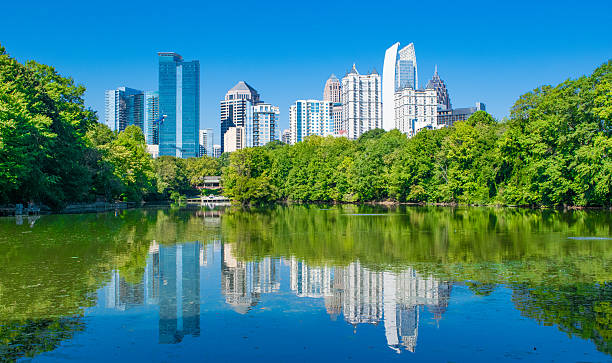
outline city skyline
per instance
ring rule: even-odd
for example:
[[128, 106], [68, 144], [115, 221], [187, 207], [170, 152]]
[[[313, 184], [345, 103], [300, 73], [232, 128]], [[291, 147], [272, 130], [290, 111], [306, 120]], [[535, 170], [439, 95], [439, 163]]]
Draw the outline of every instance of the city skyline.
[[[609, 35], [610, 3], [596, 2], [578, 9], [565, 4], [544, 2], [529, 6], [530, 12], [521, 11], [522, 5], [509, 6], [484, 4], [442, 4], [432, 16], [424, 4], [395, 4], [394, 10], [421, 13], [410, 27], [384, 20], [387, 9], [359, 1], [349, 8], [341, 4], [331, 4], [328, 12], [309, 25], [314, 9], [308, 9], [299, 20], [280, 17], [293, 6], [269, 3], [257, 9], [247, 6], [232, 10], [237, 24], [224, 35], [214, 14], [225, 13], [227, 4], [189, 5], [189, 11], [174, 14], [170, 27], [151, 27], [167, 20], [167, 13], [158, 9], [154, 2], [145, 6], [137, 2], [118, 13], [109, 8], [97, 8], [88, 15], [91, 4], [67, 8], [61, 16], [73, 22], [51, 25], [58, 8], [42, 2], [34, 13], [15, 4], [7, 4], [5, 9], [13, 15], [0, 25], [3, 46], [20, 61], [31, 60], [54, 65], [61, 74], [70, 76], [88, 89], [84, 101], [104, 119], [103, 91], [125, 85], [144, 90], [156, 90], [156, 52], [166, 50], [176, 51], [188, 59], [200, 59], [202, 71], [200, 127], [218, 129], [218, 98], [233, 84], [242, 79], [256, 85], [267, 101], [281, 108], [279, 129], [288, 128], [288, 109], [295, 99], [320, 99], [321, 88], [331, 73], [343, 75], [348, 65], [356, 63], [363, 69], [382, 69], [384, 50], [397, 41], [415, 44], [421, 73], [420, 82], [429, 78], [438, 63], [440, 75], [447, 84], [454, 105], [463, 106], [479, 101], [486, 103], [488, 112], [499, 119], [508, 114], [510, 108], [519, 96], [540, 85], [557, 83], [589, 73], [609, 58], [612, 48]], [[133, 25], [145, 27], [151, 33], [140, 42], [118, 42], [121, 26], [128, 21]], [[82, 27], [76, 36], [78, 43], [62, 42], [52, 44], [39, 37], [39, 29], [46, 28], [50, 36], [61, 38], [69, 26]], [[226, 37], [242, 34], [250, 28], [249, 22], [241, 20], [251, 19], [258, 25], [258, 40], [246, 40], [238, 47], [228, 43]], [[321, 44], [315, 52], [306, 48], [291, 47], [288, 40], [306, 36]], [[371, 22], [360, 27], [348, 26], [350, 18], [367, 10], [372, 13]], [[321, 42], [329, 36], [329, 26], [318, 29], [315, 24], [329, 24], [336, 26], [343, 41]], [[578, 22], [571, 29], [558, 27], [555, 19], [569, 17]], [[279, 45], [273, 52], [260, 46], [260, 38], [267, 38]], [[267, 12], [281, 21], [265, 24], [258, 16]], [[434, 29], [425, 28], [433, 15], [441, 25]], [[287, 28], [286, 34], [278, 34], [279, 25]], [[25, 32], [16, 32], [15, 28], [32, 28]]]

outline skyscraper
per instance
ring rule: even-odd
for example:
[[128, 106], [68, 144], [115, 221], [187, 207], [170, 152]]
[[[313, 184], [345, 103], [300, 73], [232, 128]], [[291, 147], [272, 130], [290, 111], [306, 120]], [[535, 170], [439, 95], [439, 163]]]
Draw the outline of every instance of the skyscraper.
[[382, 101], [383, 103], [383, 128], [388, 131], [397, 128], [394, 109], [395, 107], [395, 92], [407, 88], [418, 89], [418, 72], [415, 52], [413, 43], [409, 44], [398, 52], [400, 43], [398, 41], [386, 50], [385, 55], [383, 69]]
[[356, 139], [364, 133], [382, 126], [381, 82], [380, 75], [374, 70], [369, 74], [360, 76], [354, 64], [352, 68], [342, 80], [341, 94], [342, 110], [342, 126], [338, 127], [337, 134], [342, 130], [346, 130], [346, 136], [350, 139]]
[[159, 91], [149, 91], [144, 93], [144, 127], [143, 132], [145, 136], [146, 144], [153, 145], [159, 145], [159, 131], [158, 126], [159, 126], [156, 122], [160, 116], [159, 111]]
[[200, 91], [200, 66], [197, 60], [186, 62], [179, 54], [171, 52], [158, 52], [159, 66], [159, 113], [167, 116], [159, 129], [159, 154], [186, 158], [197, 156], [199, 151], [198, 137], [200, 109], [199, 105]]
[[225, 135], [229, 128], [234, 127], [246, 127], [247, 120], [252, 116], [252, 106], [260, 103], [260, 97], [257, 91], [245, 82], [244, 81], [240, 81], [231, 89], [227, 92], [224, 99], [220, 102], [221, 122], [221, 153], [225, 152]]
[[133, 125], [139, 126], [142, 130], [144, 126], [144, 95], [143, 91], [126, 87], [118, 87], [117, 89], [105, 91], [105, 123], [111, 130], [121, 132], [128, 126]]
[[277, 139], [276, 132], [279, 115], [279, 107], [266, 103], [260, 103], [253, 106], [252, 117], [252, 122], [247, 122], [246, 135], [247, 142], [246, 143], [248, 147], [264, 146], [268, 143]]
[[340, 89], [341, 87], [339, 79], [333, 74], [332, 74], [325, 84], [324, 90], [323, 101], [335, 103], [340, 103]]
[[212, 157], [213, 149], [213, 144], [214, 134], [212, 129], [203, 129], [199, 131], [199, 157], [206, 155]]
[[333, 135], [333, 118], [332, 113], [333, 103], [316, 100], [297, 100], [290, 108], [290, 118], [291, 144], [302, 141], [308, 136], [313, 135], [325, 136], [329, 135]]
[[451, 101], [449, 96], [448, 91], [444, 82], [438, 75], [437, 65], [436, 64], [434, 74], [431, 80], [427, 84], [426, 88], [430, 88], [436, 90], [438, 108], [446, 110], [452, 109]]

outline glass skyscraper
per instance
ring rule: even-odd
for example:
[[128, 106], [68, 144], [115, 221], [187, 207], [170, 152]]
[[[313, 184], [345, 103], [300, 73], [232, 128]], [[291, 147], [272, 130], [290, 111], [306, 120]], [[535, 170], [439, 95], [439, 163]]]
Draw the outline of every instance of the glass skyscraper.
[[167, 115], [159, 129], [159, 155], [168, 155], [185, 158], [198, 156], [199, 148], [198, 138], [199, 122], [200, 65], [198, 60], [185, 62], [179, 54], [171, 52], [159, 52], [159, 109], [160, 115]]
[[107, 90], [105, 93], [105, 123], [111, 130], [121, 132], [128, 126], [133, 125], [139, 126], [143, 130], [144, 118], [144, 95], [143, 91], [126, 87], [120, 87], [113, 90]]
[[159, 91], [149, 91], [145, 92], [144, 99], [145, 104], [144, 111], [144, 127], [143, 131], [145, 136], [146, 143], [150, 145], [159, 145], [159, 133], [158, 126], [156, 122], [160, 118], [159, 107]]

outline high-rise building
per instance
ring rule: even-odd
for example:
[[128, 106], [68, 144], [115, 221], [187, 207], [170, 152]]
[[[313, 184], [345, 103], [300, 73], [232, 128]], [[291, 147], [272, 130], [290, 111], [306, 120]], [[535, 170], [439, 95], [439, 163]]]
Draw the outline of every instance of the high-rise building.
[[427, 84], [426, 88], [431, 88], [435, 89], [437, 97], [437, 104], [439, 110], [448, 110], [452, 109], [450, 97], [448, 91], [444, 82], [438, 75], [437, 65], [436, 64], [434, 74], [431, 80]]
[[437, 118], [437, 122], [439, 127], [452, 126], [455, 122], [464, 121], [468, 119], [471, 115], [478, 111], [486, 111], [486, 107], [484, 103], [477, 102], [474, 107], [459, 108], [442, 110], [438, 110]]
[[159, 131], [157, 122], [160, 116], [159, 109], [159, 91], [148, 91], [144, 93], [144, 128], [143, 130], [145, 137], [146, 144], [151, 145], [159, 145]]
[[343, 122], [342, 114], [343, 116], [343, 110], [342, 103], [333, 103], [332, 108], [332, 112], [333, 128], [335, 136], [347, 136], [346, 126]]
[[290, 144], [291, 142], [291, 131], [290, 129], [286, 129], [282, 131], [281, 137], [281, 141], [286, 144]]
[[383, 113], [383, 128], [388, 131], [397, 128], [395, 117], [395, 92], [410, 86], [414, 90], [418, 89], [418, 72], [415, 52], [413, 42], [398, 51], [400, 43], [397, 42], [386, 50], [385, 55], [383, 69], [382, 91]]
[[199, 157], [206, 155], [207, 156], [212, 156], [213, 150], [213, 144], [214, 134], [212, 129], [200, 129], [199, 132]]
[[105, 123], [111, 130], [121, 132], [128, 126], [133, 125], [139, 126], [142, 130], [144, 127], [144, 95], [143, 91], [126, 87], [118, 87], [120, 88], [105, 91]]
[[413, 136], [420, 130], [426, 128], [432, 129], [437, 128], [437, 101], [436, 90], [432, 88], [428, 88], [424, 90], [417, 90], [410, 87], [395, 92], [395, 120], [396, 128], [409, 137]]
[[352, 68], [342, 80], [341, 92], [342, 112], [342, 125], [337, 127], [337, 134], [341, 133], [342, 129], [346, 131], [346, 136], [350, 139], [355, 139], [367, 131], [382, 127], [381, 79], [379, 74], [374, 69], [370, 74], [364, 75], [359, 74], [354, 64]]
[[246, 130], [246, 146], [249, 147], [263, 146], [272, 141], [277, 140], [276, 132], [279, 115], [279, 107], [266, 103], [261, 103], [252, 106], [252, 120], [248, 120]]
[[199, 151], [198, 134], [200, 119], [200, 66], [197, 60], [186, 62], [179, 54], [171, 52], [158, 52], [159, 66], [159, 113], [167, 116], [159, 128], [159, 154], [186, 158], [197, 156]]
[[418, 89], [418, 77], [416, 57], [415, 51], [413, 43], [410, 44], [398, 51], [398, 58], [396, 64], [396, 76], [395, 91], [410, 87], [414, 89]]
[[315, 135], [324, 136], [333, 135], [333, 120], [332, 113], [333, 103], [316, 100], [297, 100], [290, 108], [290, 116], [291, 144], [302, 141], [307, 137], [311, 135]]
[[223, 144], [225, 148], [223, 152], [233, 152], [247, 147], [246, 142], [246, 130], [244, 126], [234, 126], [227, 129], [223, 137]]
[[213, 144], [213, 155], [211, 155], [215, 158], [219, 158], [221, 155], [221, 145], [219, 145], [215, 144], [214, 146]]
[[340, 89], [341, 87], [339, 79], [333, 74], [332, 74], [325, 84], [324, 90], [323, 101], [335, 103], [340, 103]]
[[249, 119], [252, 119], [252, 106], [260, 103], [260, 97], [257, 91], [245, 82], [240, 81], [231, 89], [227, 92], [224, 99], [220, 102], [221, 120], [221, 153], [226, 152], [225, 139], [225, 135], [228, 130], [233, 127], [246, 127]]

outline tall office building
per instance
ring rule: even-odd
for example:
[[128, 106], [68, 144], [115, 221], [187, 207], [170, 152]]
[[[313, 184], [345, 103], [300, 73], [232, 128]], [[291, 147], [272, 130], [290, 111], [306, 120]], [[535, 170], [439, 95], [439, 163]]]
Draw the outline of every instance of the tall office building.
[[[221, 153], [226, 152], [225, 137], [226, 132], [233, 127], [246, 127], [248, 120], [252, 118], [252, 106], [260, 103], [260, 97], [257, 91], [245, 82], [240, 80], [232, 89], [227, 92], [224, 99], [220, 102], [221, 120]], [[235, 146], [230, 148], [234, 149]]]
[[159, 109], [159, 91], [148, 91], [144, 93], [144, 127], [143, 132], [145, 136], [146, 144], [151, 145], [159, 145], [159, 131], [157, 122], [160, 116]]
[[333, 135], [334, 131], [332, 110], [333, 112], [333, 103], [316, 100], [298, 100], [290, 108], [290, 116], [291, 144], [302, 141], [307, 137], [311, 135], [315, 135], [324, 136]]
[[158, 52], [159, 66], [159, 113], [167, 116], [159, 129], [159, 154], [186, 158], [197, 156], [199, 151], [198, 134], [200, 119], [200, 107], [199, 103], [200, 93], [200, 66], [197, 60], [186, 62], [179, 54], [171, 52]]
[[343, 111], [342, 103], [333, 103], [332, 108], [332, 115], [334, 135], [339, 136], [347, 136], [346, 126], [343, 122], [343, 117], [342, 119]]
[[395, 87], [396, 91], [409, 87], [414, 89], [418, 89], [418, 77], [416, 57], [415, 51], [413, 43], [410, 44], [398, 51], [398, 58], [396, 62], [396, 80]]
[[199, 157], [206, 155], [207, 156], [212, 156], [213, 150], [213, 144], [214, 134], [212, 129], [203, 129], [199, 131]]
[[342, 80], [341, 92], [342, 112], [342, 126], [337, 127], [339, 134], [341, 130], [346, 130], [346, 136], [350, 139], [356, 139], [367, 131], [382, 127], [381, 79], [379, 74], [374, 69], [370, 74], [364, 75], [359, 74], [354, 64], [352, 68]]
[[427, 84], [426, 88], [428, 89], [430, 88], [435, 89], [436, 92], [438, 109], [443, 110], [447, 110], [452, 109], [451, 101], [446, 85], [443, 80], [439, 77], [438, 72], [437, 66], [436, 64], [434, 74], [431, 80]]
[[263, 146], [272, 141], [277, 140], [276, 132], [279, 115], [279, 107], [266, 103], [261, 103], [252, 106], [252, 120], [247, 120], [246, 135], [246, 147], [252, 147]]
[[432, 88], [428, 88], [424, 90], [417, 90], [410, 87], [395, 92], [395, 120], [396, 128], [409, 137], [413, 136], [420, 130], [426, 128], [433, 129], [437, 128], [437, 101], [436, 90]]
[[138, 126], [144, 130], [144, 95], [143, 91], [126, 87], [120, 87], [115, 90], [105, 90], [105, 123], [111, 130], [120, 132], [124, 130], [127, 126], [134, 125]]
[[418, 72], [415, 52], [413, 42], [397, 52], [400, 44], [398, 41], [386, 50], [385, 55], [383, 69], [382, 91], [383, 113], [383, 128], [388, 131], [398, 127], [396, 124], [394, 108], [395, 108], [395, 92], [403, 89], [409, 87], [413, 89], [418, 89]]
[[333, 74], [332, 74], [325, 84], [324, 90], [323, 101], [335, 103], [340, 103], [340, 89], [341, 87], [339, 79]]

